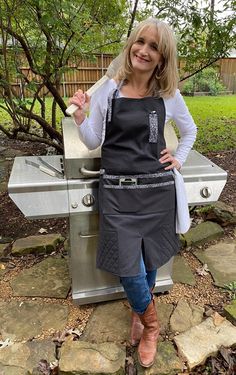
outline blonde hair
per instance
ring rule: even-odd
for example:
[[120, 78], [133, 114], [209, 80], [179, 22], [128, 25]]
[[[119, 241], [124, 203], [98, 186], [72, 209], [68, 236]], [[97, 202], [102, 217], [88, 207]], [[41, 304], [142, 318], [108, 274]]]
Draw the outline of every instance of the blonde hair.
[[124, 80], [129, 81], [129, 78], [132, 74], [133, 70], [130, 58], [130, 49], [143, 30], [150, 27], [156, 27], [158, 35], [158, 49], [162, 56], [163, 61], [160, 67], [157, 67], [154, 71], [152, 76], [149, 81], [148, 86], [149, 86], [147, 94], [150, 95], [155, 95], [159, 94], [160, 96], [167, 97], [173, 96], [177, 88], [179, 79], [177, 67], [177, 59], [176, 42], [174, 34], [169, 25], [162, 21], [160, 21], [154, 18], [149, 18], [144, 21], [140, 22], [136, 28], [131, 33], [123, 49], [122, 62], [121, 66], [119, 69], [115, 78], [118, 82]]

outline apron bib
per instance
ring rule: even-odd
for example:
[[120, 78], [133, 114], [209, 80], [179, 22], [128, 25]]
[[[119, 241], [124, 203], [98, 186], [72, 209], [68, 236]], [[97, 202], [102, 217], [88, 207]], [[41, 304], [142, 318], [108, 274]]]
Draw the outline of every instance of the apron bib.
[[175, 231], [175, 212], [176, 202], [173, 172], [164, 170], [165, 165], [159, 163], [160, 153], [165, 147], [164, 131], [165, 117], [165, 108], [163, 98], [147, 97], [140, 99], [124, 98], [117, 97], [118, 89], [116, 89], [109, 101], [106, 122], [106, 130], [104, 142], [102, 146], [102, 159], [99, 189], [99, 206], [100, 234], [97, 255], [97, 267], [119, 276], [135, 276], [141, 273], [141, 258], [142, 256], [147, 270], [153, 270], [163, 265], [179, 250], [179, 241]]

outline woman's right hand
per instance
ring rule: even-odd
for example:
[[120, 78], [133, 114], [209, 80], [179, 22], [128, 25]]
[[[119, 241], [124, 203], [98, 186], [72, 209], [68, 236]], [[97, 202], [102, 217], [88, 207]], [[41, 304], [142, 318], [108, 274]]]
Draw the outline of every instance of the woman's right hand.
[[74, 112], [73, 116], [77, 124], [80, 125], [84, 120], [86, 116], [89, 111], [90, 99], [89, 95], [85, 92], [85, 94], [82, 90], [78, 90], [73, 96], [73, 97], [69, 99], [69, 105], [74, 104], [79, 108]]

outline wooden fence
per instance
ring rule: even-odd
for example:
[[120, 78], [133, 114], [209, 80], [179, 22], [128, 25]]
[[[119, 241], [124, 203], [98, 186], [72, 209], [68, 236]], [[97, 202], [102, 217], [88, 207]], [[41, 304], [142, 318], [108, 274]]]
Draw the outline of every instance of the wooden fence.
[[225, 58], [218, 61], [219, 69], [220, 76], [223, 83], [226, 86], [227, 90], [232, 91], [235, 95], [236, 91], [236, 58]]
[[[113, 55], [103, 54], [101, 55], [97, 55], [94, 61], [87, 59], [82, 60], [79, 64], [79, 69], [74, 65], [69, 65], [70, 69], [62, 75], [62, 79], [60, 85], [60, 92], [61, 96], [65, 97], [69, 97], [73, 96], [74, 92], [79, 89], [85, 91], [90, 87], [103, 76], [106, 72], [107, 68], [113, 59]], [[29, 97], [33, 95], [23, 80], [17, 79], [12, 85], [18, 94], [24, 97]], [[40, 85], [40, 79], [31, 72], [30, 68], [26, 67], [22, 67], [21, 71], [30, 81], [33, 79], [39, 83], [36, 84]], [[46, 87], [43, 87], [40, 91], [40, 95], [46, 95], [50, 96], [51, 94], [48, 92]]]
[[[81, 89], [85, 92], [90, 87], [105, 74], [106, 70], [113, 58], [113, 56], [108, 54], [100, 54], [102, 55], [97, 55], [94, 61], [84, 59], [79, 64], [79, 69], [72, 65], [70, 65], [70, 70], [64, 73], [60, 85], [60, 94], [64, 97], [71, 97], [76, 90]], [[236, 94], [236, 58], [227, 58], [218, 60], [217, 64], [219, 67], [220, 78], [226, 87], [227, 91], [231, 91]], [[12, 85], [20, 97], [29, 97], [33, 95], [23, 80], [17, 79]], [[36, 78], [32, 73], [28, 67], [22, 67], [21, 70], [24, 75], [26, 75], [29, 80]], [[50, 96], [50, 94], [44, 86], [39, 93], [42, 95], [46, 95]], [[184, 82], [179, 84], [181, 89]], [[37, 83], [40, 84], [39, 78]]]

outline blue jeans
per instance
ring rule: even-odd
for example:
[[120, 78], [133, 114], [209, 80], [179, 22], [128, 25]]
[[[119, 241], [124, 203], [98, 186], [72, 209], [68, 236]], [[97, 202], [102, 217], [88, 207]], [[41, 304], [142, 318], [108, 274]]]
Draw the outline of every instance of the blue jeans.
[[150, 291], [155, 284], [156, 277], [157, 271], [156, 269], [152, 271], [146, 271], [143, 259], [141, 259], [141, 272], [139, 275], [132, 277], [121, 277], [120, 280], [126, 293], [129, 302], [131, 306], [134, 311], [140, 314], [144, 313], [152, 298]]

